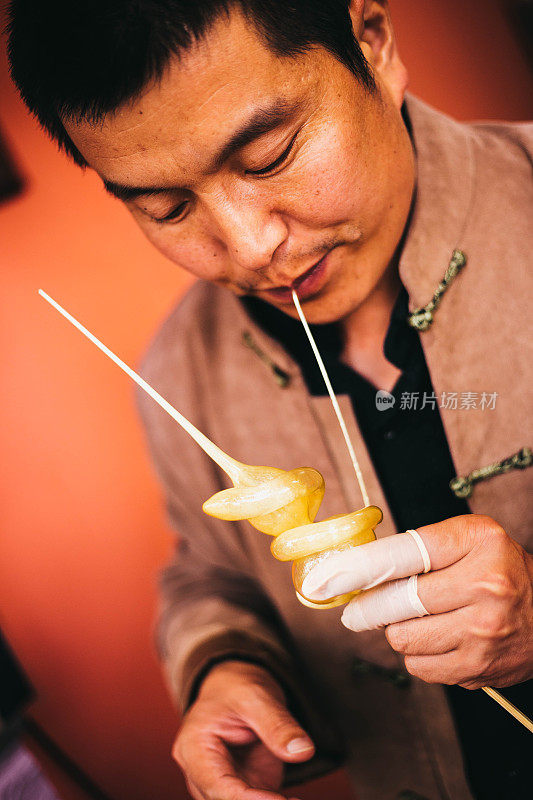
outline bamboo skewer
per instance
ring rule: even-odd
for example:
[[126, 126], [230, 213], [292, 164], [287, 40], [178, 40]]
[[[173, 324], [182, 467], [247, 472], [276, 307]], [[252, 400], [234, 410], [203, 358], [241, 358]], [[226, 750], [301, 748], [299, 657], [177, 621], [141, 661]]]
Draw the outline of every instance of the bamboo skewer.
[[45, 292], [41, 288], [38, 293], [117, 365], [184, 429], [202, 449], [210, 457], [236, 482], [241, 473], [243, 465], [225, 453], [219, 448], [191, 423], [141, 377], [59, 304]]
[[307, 336], [316, 359], [323, 378], [342, 432], [346, 443], [363, 499], [364, 507], [370, 505], [369, 498], [363, 476], [347, 428], [343, 415], [334, 392], [327, 372], [321, 356], [302, 309], [297, 294], [294, 289], [292, 291], [293, 301]]
[[523, 712], [508, 700], [501, 693], [490, 687], [482, 687], [483, 691], [504, 709], [528, 730], [533, 733], [533, 721]]

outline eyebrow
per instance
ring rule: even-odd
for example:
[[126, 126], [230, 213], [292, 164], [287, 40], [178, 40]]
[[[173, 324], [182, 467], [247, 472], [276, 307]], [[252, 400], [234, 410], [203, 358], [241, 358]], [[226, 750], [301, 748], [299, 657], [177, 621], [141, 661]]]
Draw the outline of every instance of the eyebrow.
[[[265, 134], [296, 117], [305, 108], [305, 103], [301, 100], [290, 102], [283, 99], [277, 99], [267, 107], [258, 107], [251, 115], [248, 120], [237, 129], [214, 157], [208, 172], [216, 172], [230, 157], [250, 143]], [[141, 196], [151, 196], [170, 192], [180, 188], [178, 187], [144, 186], [133, 186], [125, 185], [104, 179], [103, 183], [106, 191], [121, 200], [126, 201], [135, 199]]]

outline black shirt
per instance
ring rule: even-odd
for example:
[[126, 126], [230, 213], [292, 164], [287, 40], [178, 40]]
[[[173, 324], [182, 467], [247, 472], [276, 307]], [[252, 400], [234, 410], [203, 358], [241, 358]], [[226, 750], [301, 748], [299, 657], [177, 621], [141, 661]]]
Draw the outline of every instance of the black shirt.
[[[376, 401], [376, 387], [340, 360], [342, 342], [338, 323], [311, 326], [335, 392], [349, 395], [357, 421], [398, 530], [416, 528], [458, 515], [471, 513], [466, 500], [455, 497], [448, 484], [456, 474], [438, 409], [443, 399], [435, 396], [418, 332], [408, 325], [408, 295], [403, 287], [392, 312], [384, 344], [386, 359], [403, 371], [393, 389], [394, 404], [378, 405]], [[481, 691], [469, 691], [457, 686], [445, 687], [462, 746], [466, 769], [472, 791], [477, 800], [526, 800], [533, 796], [533, 752], [531, 735]], [[278, 340], [300, 367], [311, 395], [326, 395], [326, 388], [301, 324], [267, 303], [255, 298], [243, 298], [243, 302], [249, 314], [269, 335]], [[503, 691], [507, 697], [526, 713], [531, 705], [529, 682]]]

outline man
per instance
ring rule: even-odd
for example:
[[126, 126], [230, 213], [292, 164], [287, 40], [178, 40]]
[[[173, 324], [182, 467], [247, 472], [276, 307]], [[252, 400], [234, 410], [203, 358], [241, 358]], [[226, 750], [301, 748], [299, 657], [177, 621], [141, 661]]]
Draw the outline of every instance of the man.
[[[176, 425], [141, 397], [150, 445], [181, 540], [177, 559], [164, 573], [159, 645], [171, 689], [185, 716], [173, 751], [195, 799], [277, 800], [284, 773], [293, 782], [336, 764], [345, 752], [359, 798], [526, 797], [525, 732], [482, 694], [453, 687], [514, 686], [532, 677], [532, 605], [531, 508], [526, 507], [531, 458], [524, 429], [528, 396], [520, 378], [529, 316], [524, 274], [531, 247], [531, 128], [457, 125], [404, 94], [408, 77], [398, 55], [386, 2], [176, 2], [86, 4], [13, 2], [9, 49], [14, 80], [39, 120], [80, 165], [95, 168], [110, 192], [124, 201], [147, 236], [171, 260], [203, 279], [164, 324], [145, 362], [145, 378], [223, 448], [242, 461], [282, 467], [315, 466], [327, 479], [323, 516], [347, 512], [362, 505], [341, 436], [301, 335], [290, 290], [294, 286], [317, 335], [339, 393], [349, 395], [358, 416], [342, 401], [372, 501], [385, 511], [379, 537], [417, 527], [416, 533], [367, 545], [367, 575], [357, 575], [358, 560], [334, 559], [311, 577], [310, 597], [386, 584], [350, 603], [339, 626], [339, 612], [306, 609], [295, 599], [286, 565], [272, 561], [267, 538], [243, 522], [219, 522], [201, 514], [202, 501], [226, 485], [224, 477]], [[389, 427], [384, 430], [374, 403], [376, 388], [393, 394], [398, 406], [380, 412]], [[397, 606], [383, 610], [391, 578], [402, 580]], [[400, 396], [421, 395], [424, 407], [401, 415]], [[431, 567], [415, 584], [404, 579]], [[461, 746], [470, 782], [468, 787], [461, 762]], [[471, 403], [458, 408], [457, 395]]]

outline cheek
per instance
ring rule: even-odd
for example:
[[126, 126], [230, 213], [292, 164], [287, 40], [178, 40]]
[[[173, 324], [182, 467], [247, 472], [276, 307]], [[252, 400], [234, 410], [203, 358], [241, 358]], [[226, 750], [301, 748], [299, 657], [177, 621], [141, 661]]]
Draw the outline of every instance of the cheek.
[[219, 281], [224, 282], [227, 277], [227, 267], [224, 254], [215, 241], [203, 235], [200, 230], [196, 230], [191, 235], [189, 223], [184, 224], [179, 231], [180, 224], [156, 226], [137, 221], [144, 234], [154, 247], [173, 263], [199, 278], [210, 281]]
[[321, 140], [302, 160], [301, 166], [290, 185], [291, 192], [298, 206], [297, 217], [311, 227], [333, 227], [346, 222], [354, 223], [365, 234], [373, 230], [379, 220], [386, 205], [384, 194], [385, 187], [377, 165], [373, 163], [372, 154], [367, 153], [360, 155], [356, 154], [354, 146], [347, 137], [338, 136], [334, 139]]

